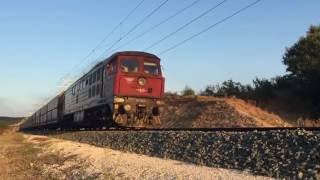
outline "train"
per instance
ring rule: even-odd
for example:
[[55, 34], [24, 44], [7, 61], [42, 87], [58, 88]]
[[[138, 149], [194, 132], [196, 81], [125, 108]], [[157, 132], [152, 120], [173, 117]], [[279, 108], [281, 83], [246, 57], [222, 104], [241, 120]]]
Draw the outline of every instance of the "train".
[[109, 57], [98, 63], [85, 74], [78, 79], [64, 91], [55, 97], [25, 120], [20, 126], [20, 130], [47, 129], [67, 129], [123, 127], [155, 127], [161, 125], [161, 121], [160, 116], [163, 111], [164, 101], [164, 92], [165, 80], [161, 69], [160, 58], [153, 54], [145, 52], [133, 51], [125, 51], [115, 53]]

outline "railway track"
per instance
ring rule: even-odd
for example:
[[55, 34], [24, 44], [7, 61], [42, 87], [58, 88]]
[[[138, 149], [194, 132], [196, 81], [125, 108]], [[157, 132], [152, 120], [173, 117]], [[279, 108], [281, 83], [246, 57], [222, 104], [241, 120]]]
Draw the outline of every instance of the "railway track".
[[220, 132], [218, 131], [225, 132], [253, 132], [255, 131], [260, 132], [265, 131], [263, 132], [272, 131], [295, 131], [299, 130], [310, 131], [320, 131], [320, 127], [234, 127], [226, 128], [228, 127], [220, 128], [141, 128], [120, 127], [116, 128], [102, 128], [96, 129], [90, 128], [86, 129], [84, 128], [80, 129], [60, 130], [50, 130], [46, 129], [26, 131], [24, 132], [39, 133], [55, 133], [53, 132], [60, 133], [72, 132], [83, 131], [159, 131], [157, 132], [163, 131], [161, 132], [168, 131], [175, 131], [177, 132], [182, 131], [203, 132]]
[[128, 131], [126, 130], [135, 131], [192, 131], [211, 132], [223, 131], [226, 132], [242, 132], [261, 131], [276, 131], [291, 130], [295, 131], [296, 130], [315, 131], [320, 131], [320, 127], [231, 127], [229, 128], [123, 128], [107, 129], [103, 129], [103, 131]]

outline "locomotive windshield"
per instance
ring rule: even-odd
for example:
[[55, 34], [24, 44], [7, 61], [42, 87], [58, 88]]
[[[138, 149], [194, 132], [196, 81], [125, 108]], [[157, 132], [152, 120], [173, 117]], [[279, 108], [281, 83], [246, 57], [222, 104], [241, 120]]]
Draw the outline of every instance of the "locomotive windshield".
[[158, 75], [159, 73], [159, 69], [157, 64], [153, 62], [144, 62], [144, 73], [154, 75]]
[[121, 66], [121, 71], [124, 72], [138, 72], [138, 69], [139, 65], [138, 60], [134, 59], [124, 59], [123, 61], [122, 59]]
[[120, 66], [121, 72], [128, 73], [142, 73], [151, 75], [156, 76], [160, 75], [160, 69], [159, 64], [152, 59], [141, 59], [129, 58], [125, 58], [127, 59], [122, 59], [120, 62]]

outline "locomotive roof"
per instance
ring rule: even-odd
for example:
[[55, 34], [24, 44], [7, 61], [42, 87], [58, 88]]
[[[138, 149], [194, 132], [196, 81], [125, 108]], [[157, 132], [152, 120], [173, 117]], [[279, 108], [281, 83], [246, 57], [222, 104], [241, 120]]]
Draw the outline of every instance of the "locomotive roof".
[[120, 52], [117, 52], [112, 55], [108, 58], [106, 60], [112, 59], [113, 57], [123, 55], [135, 55], [147, 57], [154, 58], [160, 60], [160, 58], [153, 54], [145, 52], [139, 51], [124, 51]]
[[[107, 58], [97, 63], [91, 70], [94, 69], [99, 66], [105, 63], [107, 63], [112, 59], [117, 56], [122, 56], [120, 55], [127, 56], [142, 56], [156, 59], [160, 61], [160, 58], [153, 54], [145, 52], [137, 51], [120, 51], [122, 52], [117, 52], [113, 54]], [[88, 74], [90, 72], [89, 70]]]

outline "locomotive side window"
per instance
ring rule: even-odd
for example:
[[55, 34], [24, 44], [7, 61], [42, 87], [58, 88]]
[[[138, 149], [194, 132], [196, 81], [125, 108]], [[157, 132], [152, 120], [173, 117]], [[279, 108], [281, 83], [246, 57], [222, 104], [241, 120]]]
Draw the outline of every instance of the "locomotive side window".
[[100, 73], [101, 75], [100, 70], [101, 69], [98, 69], [97, 72], [97, 81], [100, 81], [101, 77]]
[[144, 73], [154, 75], [158, 75], [159, 73], [159, 69], [157, 64], [153, 62], [144, 62]]
[[107, 64], [107, 75], [110, 75], [115, 73], [117, 69], [117, 68], [115, 60], [113, 60]]
[[93, 86], [92, 89], [91, 94], [92, 92], [91, 96], [94, 97], [95, 95], [96, 88], [95, 90], [95, 88], [97, 87]]
[[95, 83], [97, 78], [97, 72], [96, 70], [93, 74], [93, 76], [92, 80], [93, 78], [92, 83]]
[[85, 80], [83, 80], [82, 83], [82, 89], [85, 89], [86, 85]]
[[77, 85], [77, 92], [80, 91], [81, 86], [80, 82], [81, 83], [80, 81]]
[[98, 84], [96, 88], [96, 95], [99, 95], [100, 93], [100, 84]]
[[92, 74], [90, 74], [89, 79], [89, 85], [93, 84], [92, 83]]
[[76, 90], [75, 85], [72, 89], [72, 95], [75, 95], [75, 88]]
[[138, 72], [138, 68], [139, 64], [137, 60], [135, 59], [125, 59], [121, 61], [121, 71], [124, 72]]

